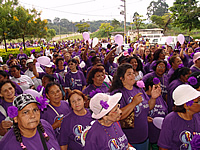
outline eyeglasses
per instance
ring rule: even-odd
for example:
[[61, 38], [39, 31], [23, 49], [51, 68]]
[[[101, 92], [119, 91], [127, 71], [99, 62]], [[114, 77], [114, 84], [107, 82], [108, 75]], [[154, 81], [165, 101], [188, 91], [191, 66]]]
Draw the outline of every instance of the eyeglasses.
[[165, 67], [163, 66], [157, 66], [157, 68], [161, 69], [165, 69]]
[[73, 63], [69, 63], [71, 64], [68, 64], [68, 66], [73, 65]]

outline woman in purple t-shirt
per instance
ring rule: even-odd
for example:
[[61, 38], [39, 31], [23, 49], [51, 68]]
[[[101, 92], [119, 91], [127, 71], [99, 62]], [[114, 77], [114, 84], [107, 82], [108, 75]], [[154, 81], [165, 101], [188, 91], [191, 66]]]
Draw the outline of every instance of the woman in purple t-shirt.
[[13, 101], [16, 96], [15, 95], [15, 84], [10, 80], [5, 80], [1, 82], [0, 87], [0, 98], [1, 96], [0, 103], [0, 108], [1, 106], [0, 111], [0, 135], [2, 136], [6, 134], [9, 128], [11, 128], [12, 124], [12, 123], [9, 118], [8, 120], [7, 112], [7, 108], [10, 106], [12, 106]]
[[45, 99], [41, 99], [39, 98], [36, 100], [32, 95], [28, 94], [21, 94], [15, 98], [13, 102], [13, 106], [8, 107], [8, 116], [13, 119], [13, 128], [9, 130], [7, 134], [6, 134], [0, 142], [0, 144], [1, 150], [38, 150], [44, 149], [45, 150], [51, 149], [52, 150], [60, 150], [60, 148], [56, 139], [52, 128], [50, 124], [44, 120], [40, 120], [40, 112], [39, 107], [42, 111], [46, 106], [46, 104]]
[[126, 136], [123, 132], [120, 126], [117, 122], [120, 119], [122, 112], [119, 108], [120, 106], [118, 103], [122, 96], [122, 94], [120, 93], [115, 94], [112, 96], [110, 96], [104, 93], [97, 93], [90, 101], [90, 109], [93, 111], [92, 118], [97, 119], [93, 124], [86, 136], [85, 145], [84, 150], [114, 150], [118, 149], [122, 150], [126, 150], [129, 148], [128, 141]]
[[[68, 150], [66, 149], [75, 150], [82, 150], [85, 143], [85, 135], [86, 131], [90, 128], [90, 124], [93, 120], [91, 116], [91, 112], [88, 109], [84, 108], [84, 104], [87, 100], [87, 98], [81, 91], [77, 90], [73, 90], [69, 95], [68, 100], [69, 98], [69, 104], [71, 107], [73, 111], [66, 116], [63, 120], [60, 133], [58, 140], [61, 147], [61, 150]], [[84, 136], [81, 135], [84, 134]]]
[[86, 88], [83, 91], [83, 93], [91, 98], [92, 97], [90, 93], [93, 91], [99, 90], [103, 93], [107, 93], [109, 89], [110, 86], [111, 85], [106, 82], [104, 82], [105, 76], [105, 69], [103, 67], [99, 66], [94, 66], [90, 71], [87, 77], [87, 84], [88, 84]]
[[[167, 105], [162, 96], [160, 96], [156, 99], [156, 103], [153, 109], [149, 111], [148, 118], [148, 122], [149, 140], [149, 145], [150, 149], [152, 148], [153, 150], [157, 150], [160, 148], [157, 146], [157, 142], [159, 137], [160, 129], [157, 128], [153, 123], [153, 119], [156, 117], [164, 117], [168, 114]], [[158, 86], [160, 86], [160, 80], [158, 78], [154, 77], [149, 77], [151, 78], [148, 78], [145, 84], [145, 91], [149, 98], [151, 97], [151, 93], [153, 85]]]
[[132, 65], [125, 63], [126, 64], [121, 64], [118, 68], [116, 73], [114, 76], [111, 88], [110, 87], [111, 94], [119, 92], [123, 95], [120, 101], [121, 106], [122, 114], [121, 120], [127, 118], [132, 111], [134, 111], [135, 115], [134, 124], [134, 128], [123, 129], [123, 131], [126, 135], [128, 139], [130, 144], [134, 146], [137, 149], [148, 150], [148, 125], [147, 118], [149, 110], [153, 109], [156, 101], [156, 98], [160, 96], [161, 94], [161, 89], [159, 85], [158, 88], [155, 88], [155, 85], [153, 86], [150, 100], [149, 98], [143, 89], [136, 86], [135, 83], [135, 76], [134, 71]]
[[41, 118], [44, 119], [50, 123], [55, 131], [56, 135], [57, 138], [60, 133], [60, 129], [63, 118], [72, 110], [69, 107], [68, 102], [67, 102], [64, 100], [62, 100], [62, 95], [61, 88], [58, 83], [52, 82], [50, 82], [50, 84], [49, 82], [45, 88], [46, 97], [49, 99], [49, 103], [47, 107], [41, 114]]
[[[174, 103], [175, 104], [174, 111], [168, 114], [165, 118], [162, 124], [161, 130], [158, 142], [158, 146], [160, 147], [160, 150], [189, 150], [193, 149], [195, 150], [199, 149], [199, 143], [196, 142], [200, 140], [199, 134], [198, 136], [194, 135], [197, 133], [200, 134], [200, 113], [199, 115], [200, 109], [200, 92], [190, 86], [190, 85], [186, 84], [182, 84], [177, 87], [174, 91], [172, 95], [173, 95]], [[197, 140], [192, 140], [195, 139]]]

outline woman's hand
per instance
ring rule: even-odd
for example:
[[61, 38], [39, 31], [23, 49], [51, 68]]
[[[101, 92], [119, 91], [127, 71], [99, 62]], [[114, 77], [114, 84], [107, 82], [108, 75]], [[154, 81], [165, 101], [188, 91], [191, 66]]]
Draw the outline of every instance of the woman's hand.
[[148, 116], [147, 117], [147, 121], [149, 122], [153, 122], [153, 118]]
[[58, 120], [58, 117], [52, 125], [53, 129], [55, 129], [61, 127], [61, 122], [62, 124], [63, 117]]
[[160, 85], [153, 85], [153, 87], [151, 93], [151, 97], [154, 99], [158, 98], [161, 94], [161, 89]]
[[132, 102], [131, 103], [135, 105], [133, 106], [136, 106], [142, 102], [142, 95], [141, 97], [142, 93], [138, 93], [132, 98]]
[[1, 122], [2, 128], [7, 129], [8, 129], [14, 124], [10, 121], [6, 121], [4, 120]]

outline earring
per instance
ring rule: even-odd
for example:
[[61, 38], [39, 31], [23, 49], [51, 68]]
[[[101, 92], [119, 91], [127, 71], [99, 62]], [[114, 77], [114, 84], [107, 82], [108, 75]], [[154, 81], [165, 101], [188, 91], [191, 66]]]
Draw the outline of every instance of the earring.
[[189, 112], [189, 109], [187, 109], [187, 112]]

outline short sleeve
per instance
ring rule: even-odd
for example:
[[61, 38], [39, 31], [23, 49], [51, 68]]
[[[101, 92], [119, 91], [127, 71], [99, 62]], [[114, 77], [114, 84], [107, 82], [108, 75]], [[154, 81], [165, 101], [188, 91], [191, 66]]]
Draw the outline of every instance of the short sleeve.
[[173, 131], [171, 123], [169, 119], [165, 118], [163, 122], [162, 127], [158, 141], [158, 146], [166, 149], [170, 149], [171, 148], [170, 146], [172, 142], [172, 138], [173, 134], [172, 133]]

